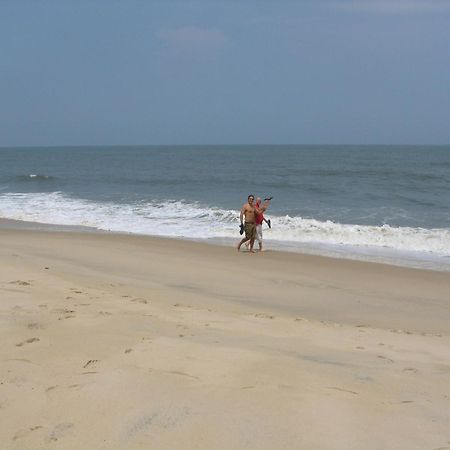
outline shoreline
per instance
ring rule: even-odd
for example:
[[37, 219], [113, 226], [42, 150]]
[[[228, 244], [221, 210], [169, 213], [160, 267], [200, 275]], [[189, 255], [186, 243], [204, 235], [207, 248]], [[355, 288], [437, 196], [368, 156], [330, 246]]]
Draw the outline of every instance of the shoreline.
[[117, 234], [0, 228], [0, 381], [0, 438], [10, 450], [31, 450], [56, 446], [62, 450], [76, 450], [83, 448], [143, 450], [149, 448], [186, 450], [244, 448], [343, 450], [362, 448], [369, 450], [416, 450], [445, 447], [450, 439], [448, 386], [450, 333], [450, 276], [446, 273], [270, 250], [259, 255], [238, 252], [232, 248], [188, 241]]
[[[399, 267], [449, 273], [450, 269], [450, 261], [443, 262], [444, 256], [429, 255], [422, 253], [413, 252], [409, 254], [406, 252], [387, 250], [383, 248], [375, 248], [369, 249], [355, 247], [351, 249], [345, 246], [341, 247], [318, 243], [307, 243], [292, 245], [288, 242], [265, 239], [265, 246], [271, 252], [289, 253], [315, 256], [340, 260], [364, 262]], [[143, 234], [132, 232], [124, 232], [105, 230], [93, 227], [81, 225], [71, 225], [53, 224], [10, 219], [0, 217], [0, 229], [21, 229], [38, 231], [69, 232], [82, 233], [105, 234], [121, 236], [135, 236], [153, 239], [166, 239], [172, 241], [196, 242], [214, 246], [229, 247], [235, 247], [235, 243], [239, 242], [239, 237], [203, 238], [205, 239], [173, 236], [166, 236]]]
[[[68, 230], [0, 228], [0, 242], [5, 239], [4, 248], [7, 248], [9, 240], [27, 243], [30, 250], [47, 246], [57, 252], [57, 245], [63, 242], [67, 250], [69, 246], [76, 256], [72, 264], [82, 267], [85, 257], [101, 257], [97, 265], [108, 262], [107, 249], [119, 248], [125, 252], [138, 248], [147, 249], [150, 255], [172, 257], [180, 260], [181, 264], [177, 264], [181, 271], [184, 263], [201, 255], [205, 268], [209, 270], [209, 265], [217, 265], [219, 272], [233, 264], [241, 270], [248, 271], [260, 279], [259, 269], [272, 280], [272, 273], [286, 272], [293, 288], [298, 284], [295, 280], [298, 274], [307, 278], [322, 280], [313, 289], [326, 289], [330, 282], [343, 287], [340, 297], [344, 298], [346, 293], [353, 292], [349, 307], [358, 309], [356, 297], [358, 292], [365, 290], [376, 292], [387, 298], [392, 295], [415, 298], [422, 296], [426, 298], [429, 292], [438, 292], [442, 299], [447, 299], [446, 285], [450, 293], [450, 275], [446, 272], [417, 268], [405, 267], [370, 261], [362, 261], [318, 255], [270, 250], [254, 254], [244, 251], [239, 252], [233, 247], [198, 241], [164, 237], [110, 232], [92, 232]], [[300, 312], [288, 308], [297, 306], [290, 297], [291, 291], [285, 296], [287, 303], [279, 302], [280, 294], [274, 287], [285, 279], [284, 275], [279, 281], [274, 280], [270, 283], [263, 279], [264, 286], [271, 291], [272, 296], [261, 295], [261, 300], [266, 299], [265, 306], [292, 314]], [[408, 327], [394, 321], [391, 327], [403, 329]], [[338, 320], [343, 320], [353, 315], [346, 312]], [[309, 305], [310, 311], [314, 311], [315, 306], [312, 301]], [[397, 319], [408, 322], [407, 317], [403, 318], [399, 314]], [[195, 274], [195, 278], [200, 278], [197, 282], [202, 283], [201, 275]], [[188, 274], [194, 275], [190, 268], [186, 267]], [[446, 331], [444, 326], [435, 332]], [[141, 257], [145, 258], [147, 253], [142, 251]], [[318, 316], [311, 318], [324, 319]], [[354, 323], [361, 321], [362, 317]], [[81, 249], [76, 247], [81, 244]]]

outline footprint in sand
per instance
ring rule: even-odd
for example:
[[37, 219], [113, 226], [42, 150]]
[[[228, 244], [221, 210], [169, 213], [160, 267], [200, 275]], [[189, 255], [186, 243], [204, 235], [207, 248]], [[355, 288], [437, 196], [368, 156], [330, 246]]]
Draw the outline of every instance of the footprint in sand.
[[34, 431], [44, 428], [41, 426], [35, 426], [27, 429], [22, 429], [17, 431], [14, 436], [13, 438], [13, 442], [14, 441], [18, 439], [26, 437], [28, 435]]
[[32, 322], [32, 323], [27, 324], [27, 328], [31, 330], [41, 329], [44, 328], [42, 325], [36, 322]]
[[135, 298], [130, 301], [134, 303], [148, 304], [150, 302], [146, 299], [142, 298]]
[[276, 317], [274, 316], [269, 314], [263, 313], [257, 313], [259, 314], [255, 314], [254, 317], [261, 318], [269, 319], [273, 319]]
[[69, 433], [70, 431], [74, 426], [74, 423], [64, 422], [55, 426], [48, 436], [48, 441], [51, 442], [57, 441]]
[[132, 424], [128, 429], [126, 433], [128, 439], [131, 439], [142, 432], [150, 427], [154, 421], [158, 416], [158, 412], [156, 412], [152, 414], [147, 416], [143, 416], [141, 417]]
[[133, 351], [134, 350], [130, 348], [128, 349], [127, 349], [123, 352], [126, 354], [127, 354]]
[[403, 330], [404, 329], [390, 329], [389, 331], [393, 333], [400, 334], [412, 334], [411, 332]]
[[418, 373], [418, 369], [409, 367], [408, 368], [404, 368], [402, 371], [402, 372], [409, 373]]
[[16, 344], [16, 346], [20, 347], [26, 344], [40, 341], [40, 339], [38, 338], [32, 337], [34, 338], [30, 338], [20, 343]]
[[33, 283], [30, 282], [33, 280], [25, 281], [20, 280], [17, 280], [9, 282], [9, 284], [14, 284], [22, 286], [29, 286]]
[[162, 371], [169, 374], [170, 374], [182, 376], [198, 380], [200, 380], [200, 378], [196, 376], [192, 375], [182, 371], [172, 370], [170, 371]]
[[328, 389], [337, 390], [343, 392], [345, 392], [350, 393], [354, 395], [359, 395], [359, 393], [354, 391], [339, 387], [334, 387], [334, 386], [332, 387], [328, 387]]
[[99, 362], [100, 362], [100, 360], [92, 359], [93, 360], [89, 360], [83, 367], [84, 368], [88, 368], [86, 367], [92, 366]]
[[77, 311], [66, 308], [58, 308], [53, 310], [52, 311], [52, 312], [64, 314], [74, 313]]
[[34, 363], [30, 360], [23, 358], [10, 358], [3, 361], [15, 361], [28, 363], [32, 364]]
[[78, 294], [82, 294], [85, 293], [78, 288], [70, 288], [70, 290], [74, 293]]
[[169, 414], [162, 412], [153, 412], [139, 417], [128, 426], [126, 430], [126, 439], [129, 440], [136, 438], [140, 435], [148, 434], [150, 428], [155, 425], [158, 429], [169, 430], [180, 427], [180, 425], [188, 419], [191, 414], [191, 407], [184, 406], [176, 409]]
[[59, 317], [58, 320], [62, 320], [67, 319], [74, 318], [77, 316], [74, 314], [72, 314], [77, 312], [76, 310], [72, 310], [67, 308], [56, 308], [58, 309], [53, 309], [52, 312], [63, 315], [61, 316], [63, 317]]
[[377, 355], [377, 358], [385, 360], [388, 363], [394, 363], [394, 360], [393, 360], [382, 355]]

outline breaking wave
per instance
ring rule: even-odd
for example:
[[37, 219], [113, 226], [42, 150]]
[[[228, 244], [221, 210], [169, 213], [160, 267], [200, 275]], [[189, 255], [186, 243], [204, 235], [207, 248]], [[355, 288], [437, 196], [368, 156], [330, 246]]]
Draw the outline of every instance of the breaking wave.
[[[50, 193], [10, 193], [0, 194], [0, 217], [11, 219], [51, 224], [94, 227], [101, 230], [193, 239], [224, 238], [238, 238], [239, 211], [222, 209], [178, 200], [158, 201], [140, 201], [132, 203], [99, 202], [70, 197], [59, 192]], [[423, 228], [342, 224], [329, 221], [321, 221], [299, 217], [269, 215], [272, 221], [272, 229], [265, 229], [265, 239], [272, 242], [289, 243], [296, 245], [313, 244], [366, 249], [385, 249], [396, 251], [418, 252], [440, 256], [450, 257], [450, 229], [427, 229]]]

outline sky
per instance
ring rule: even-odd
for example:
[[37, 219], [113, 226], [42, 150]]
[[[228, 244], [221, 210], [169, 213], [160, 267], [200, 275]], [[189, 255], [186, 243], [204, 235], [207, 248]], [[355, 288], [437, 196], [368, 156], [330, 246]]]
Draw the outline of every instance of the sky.
[[450, 0], [203, 0], [165, 1], [123, 0], [0, 0], [0, 146], [231, 144], [450, 144]]

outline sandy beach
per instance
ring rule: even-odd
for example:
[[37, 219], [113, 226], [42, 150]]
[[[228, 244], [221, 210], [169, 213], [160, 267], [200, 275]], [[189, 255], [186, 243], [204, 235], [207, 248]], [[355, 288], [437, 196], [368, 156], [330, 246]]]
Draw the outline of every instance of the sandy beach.
[[233, 248], [182, 241], [124, 235], [43, 231], [2, 228], [0, 234], [0, 448], [7, 450], [90, 449], [225, 449], [442, 450], [450, 448], [450, 274], [353, 261], [271, 251], [260, 254], [239, 253]]

